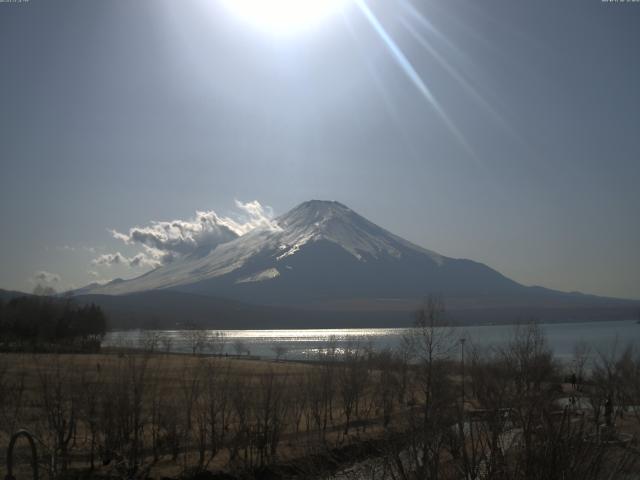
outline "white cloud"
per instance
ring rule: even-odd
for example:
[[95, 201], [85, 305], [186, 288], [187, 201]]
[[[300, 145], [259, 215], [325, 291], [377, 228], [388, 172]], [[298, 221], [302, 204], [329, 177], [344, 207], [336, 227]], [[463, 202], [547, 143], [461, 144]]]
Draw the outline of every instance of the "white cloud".
[[234, 222], [235, 230], [238, 235], [244, 235], [250, 231], [258, 228], [263, 229], [277, 230], [279, 228], [274, 220], [274, 214], [271, 207], [262, 205], [256, 200], [245, 203], [235, 200], [235, 206], [245, 213], [243, 223]]
[[161, 262], [153, 257], [144, 253], [139, 253], [132, 257], [128, 257], [119, 252], [103, 254], [92, 260], [92, 264], [96, 266], [103, 266], [110, 267], [114, 265], [120, 265], [134, 267], [148, 267], [155, 268], [161, 265]]
[[91, 261], [92, 265], [101, 266], [109, 266], [123, 264], [127, 263], [126, 257], [119, 252], [111, 254], [103, 254]]
[[34, 274], [33, 279], [37, 282], [41, 282], [49, 284], [52, 283], [60, 283], [61, 279], [60, 275], [52, 273], [45, 271], [39, 271]]
[[102, 278], [102, 276], [100, 272], [93, 270], [91, 270], [87, 272], [90, 277], [92, 277], [92, 284], [104, 285], [112, 281], [114, 279], [112, 278]]
[[139, 253], [134, 256], [129, 258], [129, 265], [133, 267], [147, 267], [156, 268], [162, 264], [161, 261], [147, 254], [143, 253]]
[[[155, 268], [168, 263], [178, 257], [199, 252], [206, 253], [221, 244], [230, 241], [255, 229], [278, 229], [272, 209], [255, 201], [244, 203], [236, 200], [235, 205], [239, 211], [235, 218], [219, 215], [214, 211], [196, 211], [195, 217], [186, 220], [154, 221], [145, 226], [134, 226], [125, 233], [110, 229], [112, 237], [128, 245], [141, 247], [143, 251], [129, 257], [119, 252], [102, 254], [92, 260], [92, 265], [99, 267], [109, 267], [117, 265], [135, 268]], [[89, 275], [96, 279], [101, 275], [96, 271], [89, 271]]]
[[120, 240], [129, 245], [140, 245], [145, 251], [129, 258], [119, 252], [101, 255], [91, 262], [95, 265], [128, 265], [134, 267], [154, 267], [168, 263], [177, 257], [200, 251], [207, 252], [213, 249], [218, 245], [230, 241], [255, 229], [274, 229], [278, 228], [273, 219], [273, 210], [269, 207], [263, 206], [257, 201], [243, 203], [236, 200], [235, 205], [241, 211], [235, 219], [219, 215], [214, 211], [196, 211], [195, 217], [187, 220], [153, 221], [148, 225], [132, 227], [126, 234], [115, 230], [109, 230], [114, 239]]
[[113, 237], [130, 245], [137, 244], [160, 251], [178, 254], [185, 254], [190, 253], [201, 247], [206, 246], [213, 248], [219, 244], [232, 240], [238, 236], [232, 228], [228, 225], [213, 212], [197, 212], [195, 218], [190, 220], [154, 221], [148, 226], [131, 228], [127, 234], [115, 231], [111, 232]]
[[91, 253], [95, 253], [96, 250], [95, 247], [92, 247], [84, 245], [75, 246], [66, 244], [60, 247], [55, 247], [59, 250], [63, 251], [76, 252], [83, 251]]

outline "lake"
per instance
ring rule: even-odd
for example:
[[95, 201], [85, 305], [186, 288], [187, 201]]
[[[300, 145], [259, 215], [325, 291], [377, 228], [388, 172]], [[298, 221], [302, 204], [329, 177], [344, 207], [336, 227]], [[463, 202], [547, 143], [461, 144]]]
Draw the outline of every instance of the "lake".
[[[402, 339], [411, 330], [403, 328], [374, 328], [370, 329], [311, 329], [289, 330], [212, 330], [207, 333], [223, 332], [224, 340], [224, 353], [235, 354], [237, 350], [241, 350], [246, 354], [267, 358], [274, 358], [276, 346], [281, 347], [286, 359], [314, 359], [330, 345], [339, 352], [356, 343], [376, 349], [395, 348], [401, 345]], [[575, 345], [579, 342], [584, 342], [590, 346], [593, 351], [605, 351], [616, 345], [620, 349], [629, 344], [640, 345], [640, 325], [635, 320], [577, 323], [565, 323], [543, 324], [541, 326], [556, 357], [566, 362], [571, 359]], [[463, 337], [467, 339], [466, 348], [477, 346], [481, 348], [498, 347], [508, 342], [514, 331], [514, 325], [494, 325], [490, 326], [467, 326], [454, 328], [454, 335], [459, 338]], [[149, 331], [132, 330], [109, 332], [105, 338], [102, 346], [126, 346], [139, 347], [150, 334]], [[150, 332], [169, 339], [172, 352], [190, 352], [189, 342], [184, 330], [163, 330]]]

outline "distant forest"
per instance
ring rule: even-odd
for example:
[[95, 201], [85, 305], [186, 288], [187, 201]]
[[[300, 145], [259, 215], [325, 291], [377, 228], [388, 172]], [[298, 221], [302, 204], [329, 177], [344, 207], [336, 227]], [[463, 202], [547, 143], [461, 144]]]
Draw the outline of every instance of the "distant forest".
[[11, 299], [5, 302], [0, 298], [0, 351], [95, 351], [99, 350], [101, 341], [105, 334], [107, 326], [106, 317], [101, 308], [93, 304], [85, 305], [77, 305], [68, 299], [38, 296], [25, 296]]

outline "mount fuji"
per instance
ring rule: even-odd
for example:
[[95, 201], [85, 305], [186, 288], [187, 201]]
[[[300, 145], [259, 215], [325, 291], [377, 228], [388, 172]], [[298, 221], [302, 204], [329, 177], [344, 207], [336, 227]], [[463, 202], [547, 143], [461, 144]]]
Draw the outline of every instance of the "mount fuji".
[[339, 202], [312, 200], [304, 203], [274, 220], [271, 226], [256, 229], [206, 250], [190, 254], [133, 279], [115, 281], [105, 285], [85, 287], [75, 294], [94, 299], [106, 296], [141, 296], [152, 291], [155, 299], [162, 291], [174, 298], [214, 298], [235, 302], [239, 305], [258, 305], [274, 308], [295, 309], [299, 318], [299, 311], [359, 312], [361, 316], [397, 313], [415, 309], [426, 295], [438, 294], [444, 297], [448, 306], [461, 310], [492, 312], [519, 309], [520, 315], [532, 308], [548, 312], [550, 307], [574, 316], [576, 308], [598, 308], [626, 305], [624, 301], [521, 285], [483, 264], [465, 259], [450, 258], [411, 243], [374, 224]]

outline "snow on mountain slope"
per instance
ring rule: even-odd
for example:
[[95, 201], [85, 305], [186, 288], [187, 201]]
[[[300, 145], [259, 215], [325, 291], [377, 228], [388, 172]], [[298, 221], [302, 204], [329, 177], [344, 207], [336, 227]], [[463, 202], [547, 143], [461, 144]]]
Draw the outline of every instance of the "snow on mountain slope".
[[437, 263], [442, 263], [443, 257], [434, 252], [423, 249], [404, 240], [377, 226], [338, 202], [310, 201], [302, 204], [278, 219], [278, 225], [282, 228], [281, 243], [279, 247], [283, 252], [278, 257], [282, 258], [295, 254], [305, 244], [312, 241], [325, 240], [335, 243], [359, 260], [366, 261], [367, 256], [376, 259], [385, 254], [397, 258], [401, 258], [403, 249], [411, 249], [428, 255]]
[[441, 292], [457, 290], [471, 291], [508, 290], [521, 286], [483, 265], [466, 260], [451, 259], [415, 245], [379, 227], [338, 202], [314, 200], [304, 203], [278, 218], [275, 226], [253, 230], [236, 239], [219, 245], [206, 255], [191, 255], [183, 257], [134, 279], [90, 289], [93, 294], [123, 294], [161, 289], [170, 289], [240, 298], [280, 299], [286, 302], [292, 298], [327, 298], [333, 296], [401, 295], [429, 290]]

